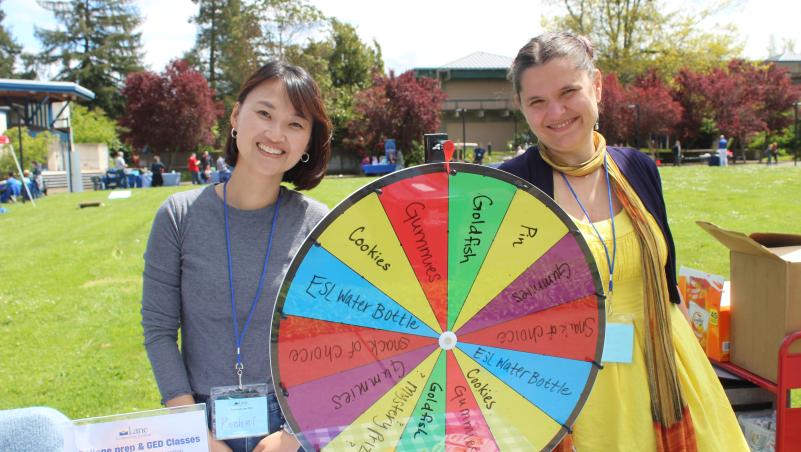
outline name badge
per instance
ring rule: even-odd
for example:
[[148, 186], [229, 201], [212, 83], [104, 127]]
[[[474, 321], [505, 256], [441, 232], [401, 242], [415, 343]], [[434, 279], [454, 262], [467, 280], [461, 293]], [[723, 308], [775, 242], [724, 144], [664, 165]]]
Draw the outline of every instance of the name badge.
[[630, 322], [623, 323], [609, 322], [606, 327], [604, 346], [602, 357], [602, 362], [609, 363], [623, 363], [628, 364], [632, 363], [633, 354], [634, 332], [634, 325]]
[[270, 433], [268, 399], [268, 389], [267, 384], [254, 384], [250, 385], [218, 387], [211, 388], [210, 400], [213, 435], [217, 439], [227, 439], [264, 436]]

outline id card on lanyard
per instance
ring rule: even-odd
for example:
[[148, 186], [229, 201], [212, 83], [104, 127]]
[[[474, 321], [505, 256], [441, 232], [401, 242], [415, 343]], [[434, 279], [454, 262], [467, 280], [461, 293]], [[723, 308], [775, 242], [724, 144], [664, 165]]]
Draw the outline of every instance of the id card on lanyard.
[[[628, 364], [632, 363], [634, 343], [634, 323], [631, 315], [608, 315], [607, 317], [602, 362]], [[610, 221], [611, 221], [613, 249], [611, 255], [603, 237], [593, 223], [588, 212], [580, 200], [564, 173], [560, 173], [564, 182], [589, 222], [604, 249], [609, 272], [608, 289], [606, 293], [606, 303], [607, 307], [611, 306], [611, 298], [614, 286], [613, 281], [616, 257], [616, 235], [612, 197], [607, 158], [607, 154], [604, 154], [604, 167], [608, 198]]]
[[237, 385], [211, 388], [210, 401], [213, 433], [216, 439], [230, 439], [248, 437], [266, 436], [270, 432], [268, 404], [269, 389], [266, 383], [259, 384]]
[[236, 301], [234, 285], [229, 220], [227, 200], [227, 181], [223, 186], [224, 217], [227, 251], [229, 284], [231, 296], [232, 318], [236, 349], [236, 362], [234, 368], [239, 384], [231, 386], [212, 387], [209, 400], [211, 407], [212, 431], [216, 439], [228, 439], [263, 436], [269, 434], [271, 429], [269, 423], [269, 389], [267, 383], [260, 383], [243, 385], [242, 380], [245, 369], [242, 358], [241, 346], [257, 305], [260, 299], [266, 276], [273, 236], [275, 230], [280, 207], [281, 196], [280, 187], [274, 210], [262, 271], [258, 286], [244, 325], [240, 333], [236, 309]]
[[602, 358], [602, 363], [608, 363], [631, 364], [633, 360], [634, 338], [634, 324], [632, 316], [628, 315], [618, 314], [619, 315], [609, 316], [606, 325], [605, 337]]

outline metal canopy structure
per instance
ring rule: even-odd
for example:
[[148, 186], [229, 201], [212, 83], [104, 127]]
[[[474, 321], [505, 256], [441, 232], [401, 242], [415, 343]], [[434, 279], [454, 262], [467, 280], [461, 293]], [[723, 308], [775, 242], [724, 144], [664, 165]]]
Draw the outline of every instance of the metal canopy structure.
[[[23, 125], [30, 130], [41, 131], [56, 131], [66, 135], [68, 147], [67, 157], [68, 161], [66, 166], [69, 191], [81, 191], [82, 187], [80, 181], [80, 168], [77, 168], [77, 177], [74, 175], [72, 133], [68, 115], [62, 118], [62, 114], [66, 111], [71, 101], [92, 101], [96, 94], [74, 82], [25, 80], [15, 79], [0, 79], [0, 105], [8, 108], [12, 112], [10, 125], [17, 125], [20, 156], [22, 162], [23, 150], [21, 129]], [[54, 127], [58, 119], [65, 119], [65, 127]], [[53, 103], [64, 103], [57, 112], [54, 112]]]

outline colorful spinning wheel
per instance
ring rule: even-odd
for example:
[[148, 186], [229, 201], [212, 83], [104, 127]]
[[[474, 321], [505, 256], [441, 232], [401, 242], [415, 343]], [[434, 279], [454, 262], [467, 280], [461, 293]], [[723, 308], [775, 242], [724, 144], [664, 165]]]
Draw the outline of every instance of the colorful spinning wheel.
[[341, 203], [311, 233], [294, 260], [281, 289], [273, 322], [271, 354], [274, 381], [285, 416], [306, 450], [536, 450], [553, 448], [570, 428], [592, 388], [601, 358], [605, 319], [601, 285], [592, 256], [576, 227], [551, 199], [526, 182], [504, 172], [480, 166], [453, 163], [449, 175], [442, 164], [430, 164], [397, 172], [368, 184]]

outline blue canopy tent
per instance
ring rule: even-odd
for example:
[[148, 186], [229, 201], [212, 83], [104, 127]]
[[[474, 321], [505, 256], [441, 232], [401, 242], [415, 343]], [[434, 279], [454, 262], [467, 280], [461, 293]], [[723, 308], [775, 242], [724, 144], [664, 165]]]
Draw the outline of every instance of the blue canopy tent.
[[[68, 115], [62, 116], [67, 109], [71, 101], [92, 101], [96, 95], [91, 91], [73, 82], [24, 80], [16, 79], [0, 79], [0, 106], [7, 108], [11, 112], [9, 126], [18, 126], [19, 153], [21, 162], [23, 154], [22, 135], [21, 129], [23, 125], [31, 131], [51, 131], [63, 137], [68, 146], [66, 167], [69, 192], [82, 191], [80, 171], [80, 165], [73, 165], [73, 145], [71, 125]], [[54, 102], [60, 102], [64, 103], [58, 111], [54, 111]], [[56, 122], [63, 119], [63, 126], [56, 127]]]

